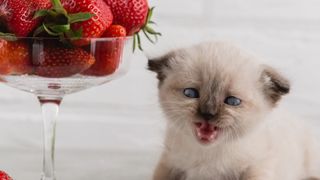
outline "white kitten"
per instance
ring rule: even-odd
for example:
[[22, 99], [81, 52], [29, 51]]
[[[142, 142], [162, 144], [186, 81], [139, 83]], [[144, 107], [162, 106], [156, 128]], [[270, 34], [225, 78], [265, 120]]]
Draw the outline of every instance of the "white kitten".
[[149, 69], [156, 72], [159, 80], [159, 93], [161, 105], [168, 120], [165, 141], [165, 149], [154, 175], [154, 180], [273, 180], [285, 180], [320, 179], [320, 159], [317, 154], [315, 141], [307, 128], [304, 127], [303, 123], [278, 110], [277, 105], [282, 96], [288, 93], [290, 88], [289, 82], [272, 68], [261, 64], [252, 56], [235, 47], [222, 42], [206, 43], [186, 49], [182, 49], [171, 52], [162, 57], [149, 61]]

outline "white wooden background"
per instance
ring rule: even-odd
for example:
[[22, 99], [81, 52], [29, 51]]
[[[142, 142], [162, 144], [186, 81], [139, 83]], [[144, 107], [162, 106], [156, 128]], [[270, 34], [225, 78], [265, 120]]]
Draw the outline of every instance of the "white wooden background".
[[[291, 79], [293, 86], [292, 93], [286, 97], [283, 103], [288, 109], [309, 120], [320, 132], [320, 78], [320, 1], [314, 0], [248, 0], [244, 1], [236, 0], [151, 0], [150, 4], [156, 6], [155, 19], [163, 36], [157, 46], [151, 46], [144, 42], [147, 56], [154, 56], [173, 48], [213, 39], [226, 39], [232, 41], [254, 52], [279, 69]], [[57, 128], [57, 159], [56, 163], [58, 180], [86, 180], [90, 179], [101, 180], [149, 179], [160, 150], [163, 131], [163, 120], [157, 104], [156, 80], [153, 74], [146, 71], [146, 65], [147, 59], [143, 53], [136, 53], [132, 61], [131, 71], [123, 78], [105, 85], [68, 96], [64, 99]], [[5, 86], [0, 84], [0, 168], [9, 172], [16, 180], [33, 180], [38, 179], [41, 168], [42, 125], [39, 106], [34, 96]]]

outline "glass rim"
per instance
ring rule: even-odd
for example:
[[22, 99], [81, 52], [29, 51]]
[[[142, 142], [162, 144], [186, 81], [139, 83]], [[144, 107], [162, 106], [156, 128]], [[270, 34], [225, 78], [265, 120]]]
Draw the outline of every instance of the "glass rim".
[[[93, 41], [110, 40], [108, 41], [117, 40], [129, 40], [134, 38], [134, 36], [132, 34], [131, 36], [117, 37], [101, 37], [93, 38], [89, 37], [75, 38], [64, 38], [67, 39], [76, 41], [79, 40]], [[13, 37], [17, 40], [60, 40], [60, 38], [58, 37]], [[0, 36], [0, 39], [5, 40], [7, 39], [5, 38], [12, 38], [12, 36]]]

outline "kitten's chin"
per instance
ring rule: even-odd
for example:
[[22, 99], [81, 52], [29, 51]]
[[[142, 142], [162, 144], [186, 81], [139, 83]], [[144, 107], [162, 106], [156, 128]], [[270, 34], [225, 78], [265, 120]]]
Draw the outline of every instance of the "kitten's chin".
[[219, 135], [219, 133], [221, 129], [218, 127], [205, 121], [200, 121], [202, 122], [194, 122], [194, 129], [195, 135], [198, 141], [202, 144], [209, 144], [214, 143], [217, 139]]

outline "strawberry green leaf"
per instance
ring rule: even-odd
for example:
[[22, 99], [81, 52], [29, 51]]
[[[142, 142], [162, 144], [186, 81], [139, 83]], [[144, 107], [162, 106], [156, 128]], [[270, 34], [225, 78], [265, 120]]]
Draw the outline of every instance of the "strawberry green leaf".
[[69, 14], [64, 8], [60, 0], [51, 0], [52, 5], [53, 5], [51, 9], [45, 10], [40, 10], [36, 12], [34, 17], [44, 17], [43, 23], [40, 27], [35, 30], [34, 35], [35, 37], [43, 32], [45, 32], [52, 36], [56, 36], [61, 38], [61, 41], [66, 41], [65, 37], [68, 37], [70, 39], [78, 39], [82, 37], [82, 30], [74, 31], [72, 30], [71, 25], [74, 23], [86, 21], [93, 17], [95, 15], [90, 13], [84, 12]]
[[66, 10], [64, 9], [52, 9], [48, 10], [48, 15], [47, 16], [54, 18], [60, 15], [60, 16], [63, 15], [66, 17], [67, 17], [67, 13], [68, 14]]
[[147, 21], [145, 22], [150, 22], [152, 17], [153, 13], [155, 7], [153, 7], [149, 9], [147, 17]]
[[[151, 7], [153, 8], [149, 8], [149, 9], [146, 20], [145, 24], [140, 30], [140, 31], [135, 34], [134, 37], [133, 51], [135, 51], [136, 47], [137, 44], [140, 50], [143, 50], [141, 45], [141, 41], [139, 33], [142, 31], [142, 32], [151, 43], [155, 44], [158, 40], [158, 36], [162, 36], [162, 34], [156, 31], [152, 28], [151, 29], [150, 25], [156, 25], [156, 23], [150, 19], [152, 19], [152, 18], [155, 7]], [[151, 38], [152, 37], [154, 38]]]
[[94, 16], [94, 14], [88, 13], [77, 13], [73, 14], [69, 14], [69, 18], [70, 18], [69, 20], [70, 24], [78, 22], [80, 22], [88, 20]]
[[70, 30], [70, 24], [65, 24], [67, 25], [51, 25], [49, 28], [53, 31], [59, 33], [66, 32]]
[[153, 29], [148, 26], [145, 26], [145, 30], [149, 33], [155, 35], [157, 35], [161, 36], [162, 34], [153, 30]]
[[52, 3], [54, 7], [54, 9], [61, 9], [62, 8], [63, 10], [63, 7], [60, 1], [61, 0], [51, 0]]
[[18, 40], [16, 36], [14, 35], [16, 34], [6, 33], [0, 32], [0, 38], [8, 41], [17, 41]]
[[81, 27], [79, 30], [73, 31], [71, 28], [67, 33], [66, 31], [66, 36], [71, 39], [74, 40], [80, 39], [82, 36], [82, 31], [83, 31]]
[[154, 21], [148, 21], [148, 24], [152, 24], [157, 25]]
[[49, 10], [48, 11], [52, 13], [52, 12], [56, 12], [58, 14], [62, 14], [67, 15], [67, 12], [62, 5], [61, 1], [59, 0], [51, 0], [52, 5], [53, 3], [53, 8]]
[[140, 36], [138, 33], [137, 36], [138, 47], [142, 52], [143, 50], [143, 49], [141, 45], [141, 41]]
[[137, 37], [136, 33], [133, 38], [133, 52], [135, 52], [136, 46], [136, 42], [137, 44], [136, 39], [136, 35]]
[[143, 32], [146, 37], [151, 43], [155, 44], [157, 42], [151, 38], [148, 34], [145, 29], [142, 29]]
[[35, 13], [33, 19], [34, 19], [45, 16], [48, 14], [48, 10], [42, 9], [44, 10], [39, 10], [36, 12]]
[[74, 34], [73, 38], [80, 39], [82, 37], [83, 29], [81, 28], [79, 29], [75, 31], [74, 32], [73, 30]]
[[48, 28], [48, 27], [44, 24], [42, 25], [44, 29], [49, 35], [55, 36], [59, 36], [62, 34], [60, 33], [54, 32]]

